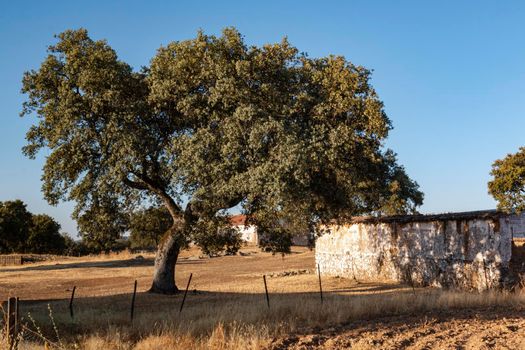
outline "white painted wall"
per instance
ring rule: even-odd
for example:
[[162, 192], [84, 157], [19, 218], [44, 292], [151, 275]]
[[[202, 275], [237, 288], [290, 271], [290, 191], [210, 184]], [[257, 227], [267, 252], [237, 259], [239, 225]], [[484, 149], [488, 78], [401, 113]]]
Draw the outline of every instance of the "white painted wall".
[[511, 258], [512, 242], [511, 227], [519, 227], [509, 216], [496, 219], [486, 218], [463, 220], [447, 220], [401, 223], [356, 223], [348, 225], [328, 227], [328, 232], [316, 240], [316, 261], [319, 265], [322, 274], [344, 276], [359, 279], [387, 279], [414, 283], [420, 285], [449, 286], [470, 289], [483, 289], [498, 286], [503, 273], [508, 266]]
[[254, 225], [236, 225], [237, 230], [238, 230], [242, 240], [248, 243], [254, 244], [258, 244], [258, 240], [257, 229]]

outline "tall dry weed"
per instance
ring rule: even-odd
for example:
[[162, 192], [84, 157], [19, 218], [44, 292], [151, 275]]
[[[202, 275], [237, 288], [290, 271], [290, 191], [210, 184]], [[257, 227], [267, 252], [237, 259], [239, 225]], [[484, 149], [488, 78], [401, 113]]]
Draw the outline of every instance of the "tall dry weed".
[[[316, 294], [271, 296], [271, 310], [266, 309], [265, 300], [260, 300], [259, 295], [240, 297], [236, 299], [226, 298], [190, 303], [181, 315], [176, 311], [175, 305], [166, 304], [160, 309], [139, 312], [131, 326], [126, 311], [101, 313], [101, 309], [80, 310], [73, 326], [67, 314], [53, 311], [54, 318], [52, 322], [42, 316], [34, 321], [42, 326], [41, 332], [47, 332], [52, 339], [59, 330], [67, 349], [97, 349], [113, 350], [130, 349], [146, 350], [155, 349], [259, 349], [265, 347], [271, 338], [314, 327], [329, 327], [359, 320], [366, 320], [393, 315], [419, 315], [438, 310], [446, 310], [494, 307], [513, 308], [525, 308], [525, 294], [494, 291], [479, 293], [473, 293], [437, 290], [420, 290], [416, 295], [409, 293], [400, 293], [352, 296], [327, 293], [322, 304]], [[56, 341], [50, 343], [53, 349], [62, 349], [61, 344]], [[37, 346], [26, 341], [21, 343], [25, 346]], [[43, 339], [33, 339], [41, 343]]]

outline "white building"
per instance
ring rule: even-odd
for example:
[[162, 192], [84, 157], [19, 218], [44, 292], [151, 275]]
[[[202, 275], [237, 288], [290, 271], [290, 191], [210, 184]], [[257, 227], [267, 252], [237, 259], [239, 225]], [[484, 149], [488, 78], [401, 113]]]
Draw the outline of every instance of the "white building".
[[[250, 244], [259, 245], [259, 236], [257, 228], [255, 225], [247, 225], [246, 221], [247, 219], [246, 215], [240, 214], [230, 217], [230, 222], [233, 226], [237, 228], [241, 236], [242, 240]], [[309, 242], [308, 238], [308, 234], [295, 234], [292, 239], [292, 244], [298, 246], [307, 246]]]
[[257, 227], [253, 225], [247, 225], [246, 222], [247, 216], [242, 214], [238, 214], [230, 217], [230, 221], [232, 225], [239, 231], [242, 240], [250, 244], [258, 244], [258, 240]]

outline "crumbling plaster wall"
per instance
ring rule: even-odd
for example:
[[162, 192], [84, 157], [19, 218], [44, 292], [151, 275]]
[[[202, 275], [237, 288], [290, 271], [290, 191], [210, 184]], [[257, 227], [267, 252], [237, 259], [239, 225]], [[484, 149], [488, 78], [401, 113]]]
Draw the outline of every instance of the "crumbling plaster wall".
[[256, 226], [252, 225], [237, 225], [235, 226], [237, 229], [239, 234], [242, 241], [252, 244], [258, 244], [258, 235]]
[[320, 268], [322, 274], [343, 276], [358, 279], [389, 279], [424, 286], [437, 286], [479, 290], [499, 286], [508, 268], [511, 256], [512, 237], [508, 217], [486, 218], [452, 219], [403, 222], [364, 222], [347, 225], [335, 225], [327, 227], [327, 232], [316, 240], [316, 261]]

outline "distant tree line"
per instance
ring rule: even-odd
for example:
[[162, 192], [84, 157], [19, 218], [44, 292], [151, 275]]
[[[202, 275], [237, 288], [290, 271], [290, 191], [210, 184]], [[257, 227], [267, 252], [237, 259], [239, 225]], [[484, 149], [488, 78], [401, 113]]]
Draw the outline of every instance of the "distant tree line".
[[44, 214], [33, 214], [27, 210], [26, 205], [20, 200], [0, 202], [0, 253], [4, 254], [9, 253], [35, 253], [64, 254], [67, 250], [73, 244], [73, 240], [65, 234], [60, 233], [61, 226], [51, 216]]
[[[91, 253], [106, 251], [117, 251], [128, 248], [135, 250], [155, 250], [161, 242], [162, 236], [173, 224], [173, 219], [166, 207], [153, 205], [149, 207], [142, 207], [130, 213], [119, 212], [117, 207], [108, 202], [90, 210], [81, 217], [77, 218], [79, 232], [82, 239], [81, 243], [83, 252], [87, 251]], [[228, 225], [224, 225], [219, 229], [213, 225], [203, 225], [194, 236], [193, 243], [200, 247], [205, 254], [213, 256], [223, 252], [227, 254], [235, 254], [241, 246], [241, 241], [238, 231]], [[214, 231], [218, 231], [217, 235], [209, 235]]]
[[19, 253], [78, 255], [84, 255], [110, 251], [119, 251], [127, 248], [136, 249], [155, 249], [162, 235], [172, 224], [171, 217], [165, 208], [155, 206], [138, 210], [128, 215], [121, 214], [118, 220], [114, 220], [115, 216], [102, 212], [93, 212], [89, 218], [85, 217], [77, 222], [81, 239], [76, 241], [65, 233], [61, 233], [61, 225], [48, 215], [44, 214], [34, 214], [27, 210], [26, 204], [22, 200], [0, 201], [0, 254]]
[[108, 203], [104, 203], [100, 207], [94, 208], [83, 216], [77, 219], [78, 229], [85, 249], [91, 252], [116, 251], [128, 248], [135, 249], [156, 249], [161, 237], [172, 224], [172, 219], [168, 212], [165, 208], [153, 206], [139, 209], [131, 213], [121, 213], [117, 212], [117, 208]]

